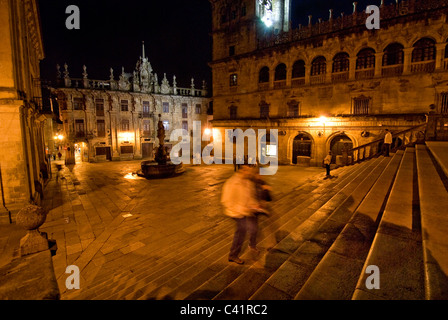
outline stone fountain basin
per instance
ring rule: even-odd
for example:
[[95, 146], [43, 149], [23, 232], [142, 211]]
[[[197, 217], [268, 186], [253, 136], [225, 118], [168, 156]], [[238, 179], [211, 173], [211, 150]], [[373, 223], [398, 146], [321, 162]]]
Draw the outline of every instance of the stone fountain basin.
[[138, 172], [138, 175], [147, 178], [165, 178], [175, 176], [184, 172], [185, 170], [182, 163], [180, 164], [175, 164], [169, 161], [165, 164], [159, 164], [155, 161], [141, 161], [141, 171]]

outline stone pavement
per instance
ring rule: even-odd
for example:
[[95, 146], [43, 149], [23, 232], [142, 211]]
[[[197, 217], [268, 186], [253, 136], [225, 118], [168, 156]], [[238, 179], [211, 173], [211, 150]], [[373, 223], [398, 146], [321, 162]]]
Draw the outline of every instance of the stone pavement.
[[[233, 233], [233, 221], [222, 214], [221, 206], [219, 201], [221, 188], [224, 181], [233, 174], [233, 165], [187, 166], [184, 175], [169, 179], [146, 180], [134, 174], [139, 168], [141, 161], [125, 161], [127, 162], [81, 163], [63, 168], [63, 178], [58, 181], [53, 177], [46, 187], [46, 196], [42, 205], [49, 211], [47, 220], [40, 230], [48, 233], [49, 238], [57, 240], [58, 249], [53, 261], [62, 299], [87, 298], [82, 289], [98, 279], [111, 279], [128, 265], [142, 263], [151, 259], [158, 261], [162, 256], [173, 264], [180, 264], [189, 257], [181, 252], [187, 249], [192, 239], [206, 242], [208, 238], [221, 234], [228, 236]], [[275, 199], [279, 199], [312, 177], [323, 173], [323, 168], [306, 168], [294, 166], [280, 166], [276, 175], [266, 177], [267, 182], [273, 186]], [[69, 265], [77, 265], [81, 271], [81, 290], [67, 290], [64, 283], [69, 275], [64, 272]], [[223, 250], [227, 250], [231, 243], [226, 243]]]

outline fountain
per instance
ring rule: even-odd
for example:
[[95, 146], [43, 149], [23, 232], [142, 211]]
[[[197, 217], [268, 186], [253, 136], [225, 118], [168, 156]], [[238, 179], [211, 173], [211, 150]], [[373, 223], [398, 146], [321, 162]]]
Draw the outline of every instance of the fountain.
[[159, 146], [155, 154], [154, 160], [141, 161], [141, 170], [137, 174], [146, 178], [163, 178], [172, 177], [183, 173], [184, 169], [183, 164], [175, 164], [168, 160], [167, 150], [164, 145], [165, 137], [165, 129], [161, 120], [161, 116], [159, 113], [159, 118], [157, 132], [157, 136], [159, 140]]

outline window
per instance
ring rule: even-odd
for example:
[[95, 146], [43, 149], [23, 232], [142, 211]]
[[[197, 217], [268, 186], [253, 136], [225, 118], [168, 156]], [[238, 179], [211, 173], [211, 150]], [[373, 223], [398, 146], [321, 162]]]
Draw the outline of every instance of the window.
[[83, 99], [81, 98], [74, 98], [73, 105], [73, 109], [76, 110], [83, 110]]
[[365, 115], [369, 114], [369, 107], [371, 99], [371, 98], [363, 96], [361, 96], [353, 99], [353, 114], [358, 115]]
[[442, 114], [448, 114], [448, 92], [443, 92], [445, 93], [441, 93], [441, 107], [440, 109]]
[[299, 104], [296, 102], [292, 102], [288, 104], [287, 118], [288, 117], [298, 117], [299, 115]]
[[150, 115], [150, 105], [149, 101], [143, 101], [142, 111], [143, 115], [143, 117], [149, 117]]
[[150, 120], [143, 120], [143, 135], [146, 136], [150, 135]]
[[195, 113], [197, 114], [201, 114], [201, 104], [196, 104], [195, 109]]
[[259, 83], [264, 83], [269, 82], [269, 69], [266, 65], [265, 67], [261, 68], [259, 72]]
[[167, 102], [163, 102], [163, 113], [169, 113], [169, 103]]
[[133, 152], [133, 146], [122, 146], [120, 147], [121, 151], [121, 154], [132, 154]]
[[128, 100], [121, 100], [121, 111], [125, 112], [128, 111], [129, 111]]
[[96, 110], [96, 115], [99, 116], [104, 116], [104, 99], [97, 99], [95, 100]]
[[286, 80], [286, 65], [283, 63], [282, 63], [278, 65], [275, 70], [275, 75], [274, 79], [275, 81]]
[[85, 136], [84, 127], [84, 120], [82, 119], [76, 119], [75, 122], [75, 133], [76, 137], [81, 137]]
[[107, 148], [105, 147], [97, 147], [95, 148], [96, 152], [96, 156], [102, 156], [107, 154]]
[[169, 123], [169, 121], [165, 120], [162, 122], [165, 130], [168, 131], [169, 131], [169, 126], [170, 128]]
[[229, 56], [231, 56], [235, 55], [235, 46], [233, 45], [234, 46], [229, 46]]
[[262, 102], [260, 105], [260, 118], [268, 118], [269, 116], [269, 106], [266, 102]]
[[334, 57], [333, 62], [333, 73], [344, 72], [349, 71], [349, 55], [346, 53], [339, 53]]
[[311, 70], [311, 76], [319, 75], [327, 73], [326, 72], [326, 61], [325, 57], [320, 56], [320, 57], [315, 58], [312, 63]]
[[412, 53], [412, 62], [419, 62], [426, 61], [435, 60], [436, 52], [435, 42], [432, 40], [427, 38], [423, 38], [418, 41], [414, 44], [414, 49]]
[[230, 77], [230, 84], [231, 88], [233, 86], [237, 86], [238, 82], [237, 81], [238, 77], [237, 79], [237, 74], [231, 74]]
[[373, 49], [369, 48], [365, 48], [360, 51], [357, 56], [356, 67], [357, 70], [364, 69], [370, 69], [375, 67], [375, 52]]
[[230, 119], [235, 120], [233, 119], [237, 119], [237, 107], [235, 106], [230, 106], [229, 110], [230, 112]]
[[103, 120], [97, 120], [97, 136], [100, 137], [104, 137], [106, 136], [105, 125], [105, 121]]
[[292, 78], [301, 78], [305, 77], [305, 63], [303, 60], [299, 60], [295, 62], [292, 69]]
[[188, 131], [188, 121], [182, 121], [182, 129], [184, 129], [184, 130]]
[[182, 118], [188, 118], [188, 107], [186, 103], [182, 103]]
[[396, 43], [388, 45], [384, 51], [383, 62], [383, 66], [388, 66], [400, 64], [403, 64], [404, 54], [402, 45], [398, 43]]
[[130, 129], [129, 120], [122, 120], [121, 123], [122, 127], [122, 131], [129, 131]]
[[243, 4], [241, 10], [241, 16], [246, 16], [246, 11], [247, 13], [246, 7], [246, 6], [247, 5]]

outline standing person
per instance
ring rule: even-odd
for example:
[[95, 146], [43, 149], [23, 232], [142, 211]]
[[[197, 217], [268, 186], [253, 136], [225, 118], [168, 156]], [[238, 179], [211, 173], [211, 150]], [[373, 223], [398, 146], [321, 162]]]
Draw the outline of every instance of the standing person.
[[327, 156], [323, 159], [325, 160], [323, 161], [326, 168], [326, 176], [327, 178], [331, 176], [330, 173], [331, 159], [332, 161], [332, 155], [331, 151], [329, 151]]
[[250, 241], [249, 246], [252, 250], [257, 251], [256, 244], [256, 235], [258, 230], [256, 213], [264, 211], [260, 205], [256, 193], [256, 187], [253, 181], [253, 172], [249, 165], [243, 163], [238, 171], [224, 183], [221, 200], [225, 210], [225, 214], [234, 219], [236, 223], [236, 228], [233, 239], [228, 258], [229, 262], [233, 262], [240, 264], [245, 263], [239, 257], [247, 230], [250, 235]]
[[384, 139], [384, 145], [383, 143], [384, 152], [383, 152], [386, 157], [389, 157], [390, 148], [390, 144], [391, 146], [393, 140], [392, 139], [392, 135], [388, 128], [387, 130], [386, 128], [386, 133]]

